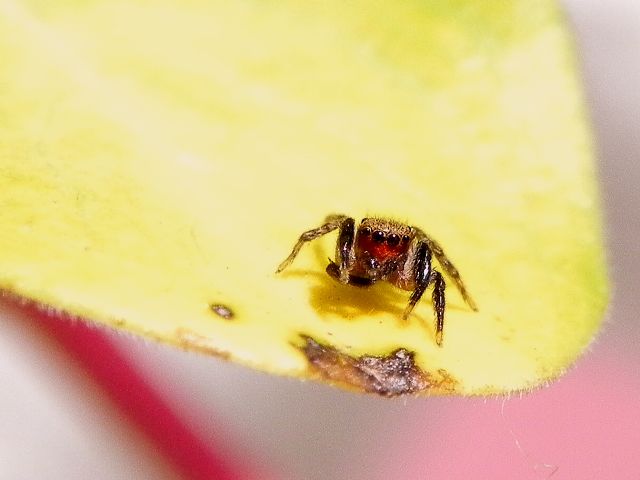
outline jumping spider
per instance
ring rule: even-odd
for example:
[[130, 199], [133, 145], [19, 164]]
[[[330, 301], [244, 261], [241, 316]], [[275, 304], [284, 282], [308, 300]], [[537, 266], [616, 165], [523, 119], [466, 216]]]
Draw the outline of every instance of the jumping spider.
[[432, 254], [436, 258], [444, 270], [454, 282], [468, 306], [477, 312], [477, 307], [467, 291], [458, 271], [446, 256], [441, 246], [420, 229], [391, 220], [379, 218], [364, 218], [356, 229], [354, 219], [345, 215], [329, 215], [322, 226], [302, 233], [289, 256], [281, 263], [276, 272], [280, 273], [291, 264], [304, 244], [339, 228], [338, 240], [336, 246], [335, 261], [330, 260], [325, 272], [341, 283], [362, 287], [368, 287], [379, 281], [386, 281], [402, 289], [412, 291], [408, 304], [402, 316], [403, 320], [407, 319], [429, 285], [433, 284], [432, 301], [436, 317], [436, 344], [442, 346], [445, 305], [445, 283], [441, 273], [432, 268]]

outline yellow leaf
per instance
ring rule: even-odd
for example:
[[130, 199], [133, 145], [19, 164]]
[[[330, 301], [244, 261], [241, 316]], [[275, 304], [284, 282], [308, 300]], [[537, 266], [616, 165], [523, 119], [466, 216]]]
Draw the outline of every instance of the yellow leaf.
[[[551, 0], [343, 2], [165, 0], [148, 4], [119, 1], [0, 1], [0, 288], [82, 317], [187, 348], [223, 355], [234, 361], [277, 374], [324, 379], [350, 388], [383, 394], [422, 393], [486, 394], [531, 388], [561, 374], [590, 342], [600, 324], [608, 295], [593, 157], [569, 39], [556, 5]], [[400, 319], [410, 294], [383, 283], [365, 290], [338, 284], [323, 271], [335, 248], [335, 232], [307, 245], [286, 272], [274, 274], [302, 231], [318, 226], [329, 213], [388, 216], [420, 227], [439, 241], [460, 272], [480, 310], [472, 312], [449, 281], [443, 347], [436, 346], [429, 291], [406, 322]]]

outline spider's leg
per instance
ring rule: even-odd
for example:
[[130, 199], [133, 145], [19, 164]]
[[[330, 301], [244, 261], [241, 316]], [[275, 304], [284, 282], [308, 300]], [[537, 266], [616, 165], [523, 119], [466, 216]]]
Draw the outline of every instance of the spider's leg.
[[436, 314], [436, 342], [438, 346], [442, 346], [443, 336], [444, 317], [445, 307], [445, 282], [440, 272], [433, 270], [430, 277], [430, 283], [434, 283], [434, 287], [432, 297], [433, 306]]
[[350, 277], [349, 273], [355, 262], [355, 251], [354, 247], [355, 233], [355, 223], [353, 218], [348, 217], [341, 220], [339, 231], [338, 240], [336, 245], [335, 262], [339, 267], [339, 281], [344, 284], [349, 283]]
[[317, 228], [306, 231], [301, 234], [291, 253], [279, 266], [276, 271], [276, 273], [280, 273], [291, 264], [305, 243], [318, 238], [339, 228], [341, 229], [341, 236], [342, 234], [342, 225], [350, 220], [353, 229], [354, 220], [344, 215], [330, 215], [325, 220], [324, 224]]
[[461, 277], [459, 272], [453, 264], [448, 258], [439, 244], [421, 230], [413, 227], [418, 233], [420, 239], [427, 243], [427, 244], [448, 276], [452, 279], [463, 298], [469, 307], [475, 311], [478, 311], [476, 304], [468, 292]]
[[409, 300], [409, 303], [405, 309], [403, 315], [403, 320], [406, 320], [424, 293], [429, 283], [431, 272], [431, 251], [425, 242], [420, 241], [417, 247], [415, 258], [412, 268], [412, 272], [414, 276], [415, 288]]

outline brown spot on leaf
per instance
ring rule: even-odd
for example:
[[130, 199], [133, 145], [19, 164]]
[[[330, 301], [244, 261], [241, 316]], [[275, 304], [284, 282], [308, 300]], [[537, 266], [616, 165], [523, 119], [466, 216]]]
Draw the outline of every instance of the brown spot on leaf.
[[227, 320], [233, 319], [234, 315], [234, 313], [229, 307], [222, 304], [210, 304], [210, 309], [217, 315]]
[[389, 397], [417, 393], [425, 390], [445, 392], [451, 392], [455, 390], [456, 382], [445, 370], [439, 370], [436, 378], [432, 375], [422, 371], [414, 362], [414, 353], [403, 348], [397, 349], [385, 356], [372, 356], [366, 355], [355, 357], [342, 352], [332, 346], [320, 344], [309, 336], [301, 335], [306, 343], [301, 349], [307, 358], [312, 368], [324, 378], [333, 382], [345, 384], [352, 388]]

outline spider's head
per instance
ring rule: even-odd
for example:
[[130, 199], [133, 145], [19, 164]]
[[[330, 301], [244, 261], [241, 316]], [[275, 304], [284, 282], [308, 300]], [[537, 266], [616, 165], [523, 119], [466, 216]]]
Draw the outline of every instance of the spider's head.
[[414, 235], [412, 228], [402, 223], [389, 220], [376, 218], [364, 218], [358, 227], [356, 238], [356, 254], [365, 252], [381, 263], [405, 254], [408, 250]]

